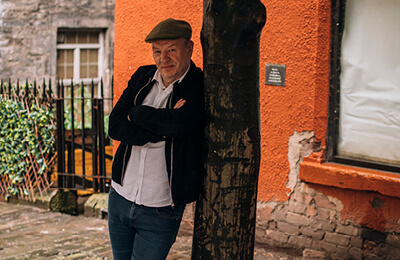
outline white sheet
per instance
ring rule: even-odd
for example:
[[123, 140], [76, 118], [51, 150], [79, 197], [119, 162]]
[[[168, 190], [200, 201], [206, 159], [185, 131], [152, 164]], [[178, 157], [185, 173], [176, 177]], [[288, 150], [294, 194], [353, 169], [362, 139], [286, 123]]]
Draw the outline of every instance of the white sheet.
[[342, 46], [341, 64], [342, 68], [341, 81], [339, 134], [338, 151], [339, 155], [368, 159], [400, 165], [400, 0], [348, 0], [346, 9], [345, 24]]

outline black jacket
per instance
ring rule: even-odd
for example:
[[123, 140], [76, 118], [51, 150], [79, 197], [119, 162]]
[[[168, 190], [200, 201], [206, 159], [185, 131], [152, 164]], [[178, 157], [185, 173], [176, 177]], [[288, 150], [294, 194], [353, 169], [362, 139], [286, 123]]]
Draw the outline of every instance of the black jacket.
[[[125, 172], [127, 163], [130, 157], [132, 145], [140, 146], [150, 142], [154, 143], [166, 140], [165, 153], [168, 176], [174, 204], [185, 204], [196, 200], [198, 195], [200, 174], [202, 167], [202, 137], [203, 129], [202, 125], [203, 107], [203, 72], [192, 61], [189, 71], [180, 83], [175, 83], [173, 91], [165, 109], [157, 109], [141, 104], [153, 86], [152, 79], [157, 69], [155, 65], [140, 67], [132, 76], [126, 88], [110, 114], [109, 121], [109, 136], [113, 139], [121, 142], [114, 157], [112, 168], [112, 180], [123, 186], [122, 182]], [[180, 109], [173, 109], [174, 104], [182, 98], [187, 101]], [[128, 113], [131, 121], [127, 119]]]

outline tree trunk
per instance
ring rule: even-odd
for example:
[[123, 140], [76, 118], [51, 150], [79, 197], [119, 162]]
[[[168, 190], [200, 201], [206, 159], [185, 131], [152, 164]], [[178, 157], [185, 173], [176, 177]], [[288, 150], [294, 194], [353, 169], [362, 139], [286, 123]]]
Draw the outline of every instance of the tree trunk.
[[204, 62], [205, 84], [205, 101], [206, 107], [205, 118], [204, 177], [199, 200], [196, 206], [192, 259], [253, 259], [254, 246], [257, 190], [260, 156], [259, 84], [259, 45], [261, 31], [266, 21], [266, 13], [264, 5], [258, 0], [204, 0], [204, 9], [203, 26], [201, 34]]

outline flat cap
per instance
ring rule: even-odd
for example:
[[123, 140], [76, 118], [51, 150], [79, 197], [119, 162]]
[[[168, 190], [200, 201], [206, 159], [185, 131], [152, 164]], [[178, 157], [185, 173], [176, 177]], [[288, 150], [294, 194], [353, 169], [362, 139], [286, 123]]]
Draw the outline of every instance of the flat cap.
[[147, 36], [145, 39], [146, 42], [152, 42], [158, 40], [175, 39], [184, 38], [190, 40], [191, 38], [192, 33], [192, 29], [189, 23], [185, 21], [181, 20], [177, 20], [170, 18], [168, 19], [163, 21], [156, 25], [152, 30]]

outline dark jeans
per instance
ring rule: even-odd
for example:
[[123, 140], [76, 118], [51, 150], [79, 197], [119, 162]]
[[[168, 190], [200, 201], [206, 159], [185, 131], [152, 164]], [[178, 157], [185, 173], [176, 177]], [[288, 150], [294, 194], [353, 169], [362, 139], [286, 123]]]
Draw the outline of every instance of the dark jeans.
[[165, 260], [171, 247], [175, 241], [176, 237], [181, 221], [185, 205], [180, 205], [173, 208], [170, 206], [158, 208], [148, 207], [136, 204], [127, 200], [121, 196], [111, 187], [109, 194], [108, 215], [109, 231], [114, 260]]

